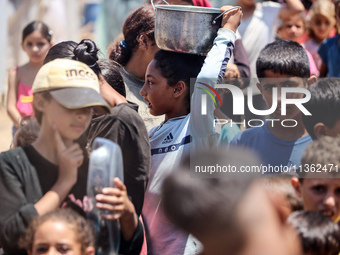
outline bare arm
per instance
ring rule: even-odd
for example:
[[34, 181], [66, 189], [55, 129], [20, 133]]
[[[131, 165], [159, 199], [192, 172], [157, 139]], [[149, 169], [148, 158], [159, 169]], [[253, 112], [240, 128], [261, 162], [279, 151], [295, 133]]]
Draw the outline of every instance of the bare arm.
[[286, 0], [287, 7], [290, 11], [301, 12], [305, 10], [304, 6], [300, 0]]
[[293, 13], [297, 13], [302, 12], [305, 10], [304, 6], [300, 0], [286, 0], [286, 4], [287, 4], [285, 7], [281, 8], [280, 13], [279, 15], [281, 19], [283, 19], [287, 17]]
[[7, 102], [7, 112], [13, 123], [16, 127], [19, 127], [21, 118], [21, 115], [18, 110], [16, 106], [17, 100], [17, 87], [18, 85], [17, 72], [14, 68], [9, 72], [8, 79], [8, 83]]

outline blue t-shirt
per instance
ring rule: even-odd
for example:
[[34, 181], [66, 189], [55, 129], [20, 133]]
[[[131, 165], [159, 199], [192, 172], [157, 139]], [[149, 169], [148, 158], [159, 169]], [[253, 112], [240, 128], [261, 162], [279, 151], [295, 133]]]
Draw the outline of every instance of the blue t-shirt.
[[325, 40], [320, 46], [318, 50], [318, 54], [319, 54], [322, 60], [327, 66], [328, 72], [328, 76], [331, 77], [340, 77], [340, 46], [337, 42], [339, 38], [339, 35], [336, 36]]
[[230, 143], [230, 145], [239, 145], [247, 147], [255, 151], [259, 155], [261, 160], [263, 164], [267, 165], [276, 166], [280, 166], [280, 165], [289, 167], [294, 166], [299, 167], [302, 155], [307, 145], [313, 141], [309, 135], [303, 137], [296, 140], [283, 140], [278, 138], [271, 133], [267, 126], [267, 122], [261, 127], [256, 127], [248, 129], [237, 134], [235, 136]]

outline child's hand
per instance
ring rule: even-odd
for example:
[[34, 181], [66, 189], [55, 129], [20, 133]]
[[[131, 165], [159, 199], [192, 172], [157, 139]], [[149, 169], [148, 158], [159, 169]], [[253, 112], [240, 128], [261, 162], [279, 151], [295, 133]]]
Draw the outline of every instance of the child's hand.
[[[236, 33], [236, 31], [241, 22], [241, 21], [243, 14], [241, 9], [239, 7], [238, 9], [234, 9], [225, 13], [223, 16], [222, 20], [222, 24], [221, 27], [230, 29]], [[219, 10], [222, 12], [233, 7], [234, 6], [224, 6]]]
[[102, 190], [102, 194], [96, 195], [96, 199], [98, 203], [96, 205], [99, 209], [106, 210], [113, 213], [107, 214], [102, 214], [102, 218], [109, 220], [114, 220], [118, 219], [123, 220], [130, 217], [130, 216], [135, 214], [135, 210], [134, 206], [128, 197], [126, 187], [123, 182], [118, 179], [120, 178], [115, 178], [114, 181], [116, 188], [107, 187]]
[[75, 184], [77, 180], [77, 175], [78, 167], [82, 164], [84, 157], [83, 152], [80, 148], [79, 144], [75, 143], [71, 146], [67, 148], [62, 140], [59, 132], [54, 125], [54, 136], [57, 149], [58, 156], [59, 172], [58, 181], [64, 181], [70, 183]]

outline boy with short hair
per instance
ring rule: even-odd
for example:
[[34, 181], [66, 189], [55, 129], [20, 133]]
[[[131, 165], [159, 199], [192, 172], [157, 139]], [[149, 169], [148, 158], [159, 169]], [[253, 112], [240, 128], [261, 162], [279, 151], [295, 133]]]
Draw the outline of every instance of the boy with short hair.
[[297, 171], [300, 177], [301, 178], [294, 177], [291, 181], [297, 195], [302, 198], [304, 210], [318, 211], [337, 223], [340, 219], [340, 180], [338, 175], [340, 166], [340, 137], [333, 138], [335, 137], [324, 136], [314, 141], [308, 146], [301, 159], [301, 167]]
[[[294, 88], [306, 89], [308, 84], [314, 80], [310, 77], [310, 72], [308, 58], [305, 51], [297, 42], [278, 40], [266, 46], [261, 52], [256, 64], [257, 73], [260, 83], [257, 85], [265, 101], [269, 108], [277, 106], [273, 114], [274, 116], [273, 121], [266, 121], [263, 126], [251, 128], [237, 134], [231, 142], [231, 145], [241, 145], [252, 149], [258, 153], [263, 163], [269, 166], [285, 166], [290, 167], [299, 165], [302, 153], [308, 143], [312, 141], [305, 128], [302, 121], [302, 113], [296, 105], [288, 104], [286, 108], [286, 115], [283, 115], [281, 107], [281, 89], [289, 87]], [[287, 96], [301, 100], [305, 94], [296, 92], [290, 93]], [[273, 102], [273, 96], [277, 88], [277, 102]]]
[[340, 135], [340, 78], [324, 78], [308, 87], [311, 94], [311, 99], [304, 105], [311, 115], [303, 115], [302, 119], [306, 129], [313, 140], [315, 140], [322, 136], [335, 136]]

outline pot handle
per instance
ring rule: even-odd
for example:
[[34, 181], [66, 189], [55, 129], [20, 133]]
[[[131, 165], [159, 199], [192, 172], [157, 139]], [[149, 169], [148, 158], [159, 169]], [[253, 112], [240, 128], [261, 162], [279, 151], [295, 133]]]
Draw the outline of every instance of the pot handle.
[[[152, 8], [153, 6], [154, 11], [156, 11], [155, 4], [154, 6], [153, 0], [151, 0]], [[163, 0], [162, 1], [164, 2], [168, 5], [170, 5], [167, 1]]]
[[212, 22], [213, 26], [214, 25], [216, 24], [216, 20], [224, 15], [225, 13], [234, 9], [239, 9], [237, 8], [241, 9], [241, 7], [240, 6], [237, 6], [230, 8], [219, 14]]

